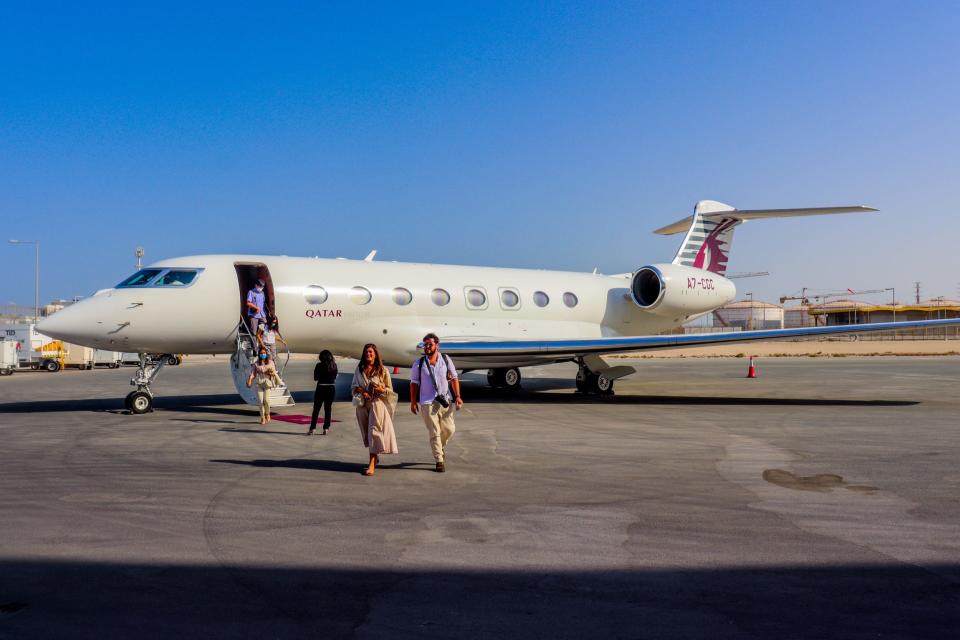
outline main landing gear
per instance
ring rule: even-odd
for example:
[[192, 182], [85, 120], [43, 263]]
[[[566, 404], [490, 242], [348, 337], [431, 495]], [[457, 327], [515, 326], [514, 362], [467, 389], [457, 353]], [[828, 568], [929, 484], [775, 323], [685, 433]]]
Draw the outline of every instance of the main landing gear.
[[136, 390], [128, 394], [125, 399], [126, 408], [134, 414], [142, 414], [152, 411], [154, 399], [150, 386], [166, 363], [166, 358], [160, 358], [154, 361], [149, 360], [146, 353], [139, 354], [140, 360], [138, 368], [130, 383]]
[[519, 368], [509, 368], [505, 369], [492, 369], [488, 370], [487, 377], [488, 382], [492, 387], [506, 389], [511, 391], [518, 390], [521, 384], [521, 374]]
[[606, 395], [614, 395], [614, 380], [606, 377], [601, 373], [595, 373], [588, 368], [582, 360], [579, 363], [579, 369], [576, 378], [576, 387], [577, 391], [585, 394]]

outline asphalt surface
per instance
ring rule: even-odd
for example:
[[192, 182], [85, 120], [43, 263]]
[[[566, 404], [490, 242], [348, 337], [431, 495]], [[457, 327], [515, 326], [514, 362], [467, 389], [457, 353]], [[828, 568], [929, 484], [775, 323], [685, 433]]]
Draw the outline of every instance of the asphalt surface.
[[[488, 390], [480, 374], [469, 375], [445, 474], [435, 474], [423, 424], [400, 407], [396, 423], [401, 454], [387, 457], [374, 478], [360, 476], [365, 460], [342, 373], [332, 434], [307, 438], [304, 426], [276, 421], [261, 428], [254, 408], [238, 404], [224, 359], [166, 370], [157, 385], [158, 409], [145, 417], [126, 414], [122, 402], [132, 370], [18, 374], [0, 379], [0, 638], [542, 637], [547, 638], [955, 638], [960, 628], [960, 357], [780, 359], [759, 362], [760, 378], [747, 381], [744, 359], [637, 361], [641, 373], [619, 383], [615, 398], [587, 398], [574, 393], [572, 365], [525, 370], [525, 390], [513, 395]], [[283, 414], [309, 414], [312, 363], [299, 361], [287, 373], [300, 403]]]

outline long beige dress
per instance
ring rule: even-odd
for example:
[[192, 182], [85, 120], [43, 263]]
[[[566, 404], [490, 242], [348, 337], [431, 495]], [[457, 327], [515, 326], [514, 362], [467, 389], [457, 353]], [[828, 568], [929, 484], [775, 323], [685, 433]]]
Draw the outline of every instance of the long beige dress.
[[[386, 388], [386, 391], [370, 400], [366, 400], [363, 406], [356, 407], [356, 415], [364, 446], [368, 447], [369, 453], [374, 455], [385, 454], [394, 454], [399, 453], [393, 423], [393, 417], [397, 399], [396, 394], [393, 390], [391, 377], [385, 368], [379, 377], [374, 380]], [[355, 371], [351, 388], [360, 388], [369, 389], [372, 381], [359, 367]]]

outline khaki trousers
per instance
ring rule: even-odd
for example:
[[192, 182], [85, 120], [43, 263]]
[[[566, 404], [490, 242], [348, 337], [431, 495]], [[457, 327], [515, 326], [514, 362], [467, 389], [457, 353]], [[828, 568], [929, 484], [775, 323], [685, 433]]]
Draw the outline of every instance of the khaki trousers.
[[446, 444], [455, 432], [455, 424], [454, 420], [455, 406], [451, 401], [450, 407], [444, 408], [434, 403], [420, 403], [420, 413], [427, 429], [435, 462], [444, 462], [444, 449]]
[[266, 419], [270, 417], [270, 400], [269, 395], [271, 390], [264, 385], [257, 384], [257, 393], [260, 409], [260, 415], [261, 419]]

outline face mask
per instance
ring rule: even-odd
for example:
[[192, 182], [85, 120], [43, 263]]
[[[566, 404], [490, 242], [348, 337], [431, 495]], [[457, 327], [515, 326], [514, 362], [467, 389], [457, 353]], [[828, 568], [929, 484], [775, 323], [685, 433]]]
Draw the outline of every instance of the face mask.
[[258, 357], [262, 360], [266, 360], [267, 359], [267, 355], [266, 354], [262, 354]]

